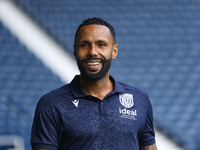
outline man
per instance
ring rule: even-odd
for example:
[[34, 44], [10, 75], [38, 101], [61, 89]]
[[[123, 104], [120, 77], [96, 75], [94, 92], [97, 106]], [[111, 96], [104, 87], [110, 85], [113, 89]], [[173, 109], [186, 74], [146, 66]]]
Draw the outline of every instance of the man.
[[134, 87], [117, 82], [114, 78], [109, 75], [110, 71], [111, 60], [116, 58], [118, 51], [118, 46], [115, 42], [115, 33], [113, 27], [105, 21], [99, 18], [89, 18], [80, 25], [76, 32], [74, 43], [74, 54], [80, 71], [80, 75], [75, 76], [71, 83], [66, 85], [43, 96], [39, 101], [36, 110], [32, 130], [31, 141], [32, 149], [71, 150], [144, 150], [157, 150], [154, 137], [152, 109], [149, 99], [146, 93]]

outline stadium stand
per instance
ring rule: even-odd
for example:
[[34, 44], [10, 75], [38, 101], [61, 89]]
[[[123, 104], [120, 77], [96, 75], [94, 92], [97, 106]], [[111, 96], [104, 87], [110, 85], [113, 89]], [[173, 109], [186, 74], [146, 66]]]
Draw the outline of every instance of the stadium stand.
[[[117, 42], [119, 45], [119, 54], [116, 61], [113, 61], [112, 65], [111, 74], [119, 81], [133, 85], [147, 91], [151, 100], [154, 110], [154, 118], [156, 128], [162, 131], [186, 150], [199, 150], [200, 148], [200, 84], [200, 46], [199, 42], [200, 38], [200, 23], [199, 19], [200, 15], [200, 3], [196, 0], [162, 0], [134, 0], [120, 1], [104, 0], [100, 1], [78, 0], [73, 1], [59, 0], [53, 0], [49, 1], [43, 0], [14, 0], [19, 5], [32, 17], [51, 35], [66, 48], [69, 52], [73, 53], [72, 45], [75, 31], [82, 20], [92, 16], [101, 17], [110, 22], [115, 28], [117, 35]], [[3, 73], [0, 76], [1, 80], [0, 84], [1, 95], [0, 104], [1, 110], [0, 128], [5, 129], [0, 131], [3, 134], [15, 133], [24, 137], [27, 146], [27, 139], [30, 134], [30, 126], [32, 117], [27, 116], [32, 115], [37, 99], [44, 93], [62, 84], [58, 78], [52, 75], [51, 71], [45, 68], [40, 61], [35, 58], [32, 54], [27, 52], [25, 47], [18, 43], [17, 39], [13, 38], [1, 25], [1, 29], [7, 39], [1, 38], [1, 46], [0, 63], [4, 64], [1, 69]], [[11, 42], [17, 45], [13, 50]], [[1, 120], [5, 121], [5, 117], [8, 118], [6, 124]], [[3, 44], [8, 40], [10, 44]], [[38, 84], [43, 80], [44, 84]], [[20, 116], [20, 119], [16, 119], [16, 116]], [[17, 121], [20, 126], [15, 125]], [[10, 95], [11, 90], [14, 94]], [[17, 111], [20, 115], [16, 115]], [[21, 77], [25, 74], [27, 76]], [[31, 83], [34, 87], [30, 86]]]
[[[24, 141], [26, 150], [30, 149], [30, 131], [32, 123], [35, 107], [38, 100], [43, 94], [51, 90], [61, 86], [63, 84], [59, 78], [52, 73], [49, 69], [44, 66], [40, 60], [39, 60], [31, 53], [14, 37], [10, 33], [0, 22], [0, 73], [0, 131], [0, 135], [18, 135], [22, 137]], [[4, 148], [0, 146], [1, 149]]]

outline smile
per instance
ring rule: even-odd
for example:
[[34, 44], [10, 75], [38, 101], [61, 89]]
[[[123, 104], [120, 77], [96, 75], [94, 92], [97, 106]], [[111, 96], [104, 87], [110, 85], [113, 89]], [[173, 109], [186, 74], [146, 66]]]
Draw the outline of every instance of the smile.
[[99, 65], [101, 63], [99, 62], [87, 62], [87, 65]]

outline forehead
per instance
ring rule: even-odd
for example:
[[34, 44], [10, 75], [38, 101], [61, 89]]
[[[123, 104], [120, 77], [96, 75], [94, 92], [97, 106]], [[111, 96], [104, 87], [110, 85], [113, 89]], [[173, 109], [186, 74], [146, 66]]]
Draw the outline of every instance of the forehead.
[[77, 34], [77, 39], [75, 40], [79, 40], [78, 41], [82, 39], [93, 38], [105, 38], [110, 39], [110, 38], [114, 39], [113, 38], [112, 36], [109, 28], [105, 26], [101, 25], [85, 25], [83, 26], [79, 29], [79, 30]]

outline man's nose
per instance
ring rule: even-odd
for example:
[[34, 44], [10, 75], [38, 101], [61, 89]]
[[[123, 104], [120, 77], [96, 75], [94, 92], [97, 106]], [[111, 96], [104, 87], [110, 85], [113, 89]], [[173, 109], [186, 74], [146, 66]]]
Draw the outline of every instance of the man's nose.
[[94, 45], [92, 45], [90, 49], [88, 54], [91, 56], [98, 56], [98, 48]]

